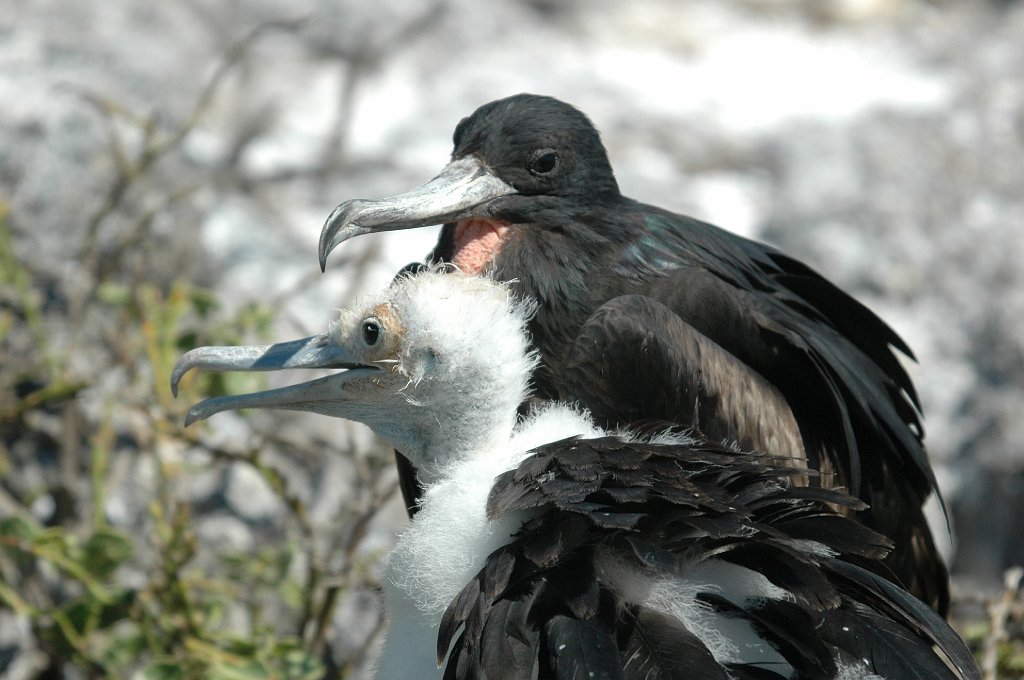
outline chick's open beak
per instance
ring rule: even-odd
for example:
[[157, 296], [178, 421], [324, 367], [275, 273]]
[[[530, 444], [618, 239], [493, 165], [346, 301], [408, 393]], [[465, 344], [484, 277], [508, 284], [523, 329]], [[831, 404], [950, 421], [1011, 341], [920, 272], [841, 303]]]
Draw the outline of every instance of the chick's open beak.
[[214, 397], [193, 405], [186, 416], [185, 426], [207, 418], [218, 412], [243, 408], [263, 408], [308, 411], [336, 415], [339, 404], [345, 401], [345, 386], [353, 380], [381, 369], [360, 363], [350, 352], [326, 335], [319, 335], [283, 343], [255, 346], [214, 346], [202, 347], [189, 351], [176, 362], [171, 377], [171, 391], [176, 396], [181, 378], [193, 368], [217, 371], [273, 371], [296, 368], [317, 369], [348, 369], [335, 374], [294, 385], [250, 394]]

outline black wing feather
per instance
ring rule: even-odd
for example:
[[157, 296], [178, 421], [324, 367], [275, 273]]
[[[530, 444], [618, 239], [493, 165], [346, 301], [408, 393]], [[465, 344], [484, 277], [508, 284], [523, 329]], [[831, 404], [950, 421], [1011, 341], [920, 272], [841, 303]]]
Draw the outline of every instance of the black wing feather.
[[710, 680], [729, 680], [729, 675], [715, 659], [704, 643], [676, 619], [648, 609], [626, 608], [622, 614], [626, 627], [626, 641], [622, 644], [625, 676], [629, 680], [671, 680], [688, 677]]
[[584, 620], [557, 614], [545, 623], [544, 632], [554, 674], [558, 680], [624, 680], [623, 664], [620, 652], [611, 631], [591, 620]]
[[867, 608], [859, 607], [854, 610], [845, 609], [829, 613], [819, 631], [820, 637], [850, 655], [850, 663], [865, 667], [865, 671], [872, 671], [903, 680], [951, 680], [957, 677], [933, 651], [930, 643], [910, 633], [903, 627]]
[[844, 577], [848, 583], [855, 583], [863, 590], [858, 594], [861, 601], [887, 617], [924, 636], [943, 652], [962, 676], [973, 680], [981, 677], [974, 658], [964, 642], [949, 626], [945, 620], [919, 600], [881, 576], [855, 564], [834, 559], [828, 565], [829, 570]]
[[[811, 491], [790, 485], [799, 470], [774, 464], [771, 458], [738, 454], [705, 442], [656, 444], [605, 437], [597, 439], [572, 438], [542, 446], [516, 469], [500, 475], [487, 504], [492, 518], [526, 510], [531, 516], [510, 543], [495, 551], [477, 576], [450, 605], [440, 628], [439, 655], [450, 647], [449, 677], [605, 677], [654, 679], [664, 677], [749, 678], [786, 677], [786, 666], [775, 669], [767, 662], [721, 663], [685, 624], [641, 599], [633, 601], [606, 569], [612, 563], [642, 579], [686, 579], [690, 565], [718, 559], [757, 572], [789, 595], [784, 599], [729, 600], [710, 582], [697, 598], [722, 615], [742, 619], [802, 677], [835, 679], [838, 662], [850, 666], [867, 657], [866, 670], [897, 678], [906, 664], [916, 664], [919, 676], [952, 662], [952, 678], [974, 680], [980, 676], [965, 646], [937, 613], [880, 575], [888, 572], [880, 560], [889, 542], [829, 506], [847, 502], [838, 491]], [[587, 493], [572, 492], [565, 483], [571, 471], [586, 468], [594, 473], [578, 485]], [[633, 476], [640, 468], [658, 470], [657, 475]], [[618, 513], [629, 519], [609, 520]]]
[[832, 678], [837, 670], [829, 649], [815, 632], [821, 617], [815, 612], [811, 612], [795, 603], [775, 600], [765, 600], [757, 606], [744, 608], [716, 594], [704, 593], [700, 597], [716, 611], [749, 621], [765, 640], [778, 650], [798, 672], [798, 677]]

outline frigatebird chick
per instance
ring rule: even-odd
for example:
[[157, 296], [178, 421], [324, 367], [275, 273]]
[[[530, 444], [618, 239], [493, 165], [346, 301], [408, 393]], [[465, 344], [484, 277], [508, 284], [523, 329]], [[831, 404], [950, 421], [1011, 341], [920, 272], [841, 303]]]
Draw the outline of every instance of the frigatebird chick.
[[[800, 455], [826, 486], [848, 489], [869, 507], [856, 515], [861, 522], [895, 540], [896, 548], [887, 560], [902, 582], [943, 614], [948, 606], [948, 575], [925, 518], [922, 505], [938, 489], [924, 447], [917, 394], [895, 351], [913, 356], [901, 338], [872, 312], [804, 264], [777, 250], [692, 218], [623, 197], [597, 130], [582, 112], [551, 97], [523, 94], [487, 103], [456, 125], [451, 162], [433, 179], [411, 192], [378, 200], [349, 200], [336, 207], [322, 229], [319, 252], [322, 268], [330, 251], [353, 235], [444, 223], [441, 235], [427, 262], [450, 262], [467, 272], [488, 272], [539, 303], [529, 330], [543, 362], [534, 376], [537, 397], [580, 403], [604, 426], [627, 426], [653, 418], [696, 427], [715, 440], [737, 441], [745, 449]], [[403, 490], [415, 495], [414, 470], [398, 459]]]
[[880, 560], [892, 543], [833, 510], [829, 504], [860, 504], [836, 491], [791, 486], [789, 462], [737, 453], [678, 433], [632, 434], [603, 431], [580, 409], [553, 402], [517, 423], [517, 411], [537, 361], [525, 329], [535, 305], [517, 299], [509, 286], [482, 278], [429, 272], [397, 279], [388, 290], [344, 313], [325, 335], [272, 346], [199, 348], [184, 355], [173, 371], [172, 388], [193, 367], [217, 370], [269, 370], [294, 367], [346, 369], [306, 383], [250, 395], [217, 397], [191, 407], [188, 424], [228, 409], [255, 407], [309, 411], [363, 422], [410, 457], [426, 482], [420, 510], [386, 559], [384, 586], [388, 625], [377, 678], [706, 678], [713, 679], [814, 678], [980, 678], [965, 645], [936, 613], [888, 580]]

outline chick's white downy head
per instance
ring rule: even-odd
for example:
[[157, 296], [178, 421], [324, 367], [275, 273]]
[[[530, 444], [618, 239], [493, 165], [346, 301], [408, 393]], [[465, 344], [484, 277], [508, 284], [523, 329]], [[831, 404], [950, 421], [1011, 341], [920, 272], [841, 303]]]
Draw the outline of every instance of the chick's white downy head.
[[398, 278], [386, 291], [365, 297], [340, 315], [325, 335], [260, 347], [208, 347], [190, 351], [178, 361], [172, 379], [172, 389], [190, 368], [199, 367], [215, 370], [278, 370], [286, 368], [346, 368], [326, 377], [279, 389], [247, 395], [214, 398], [193, 406], [187, 422], [209, 417], [219, 411], [241, 408], [268, 408], [310, 411], [365, 423], [410, 458], [427, 478], [442, 474], [446, 466], [475, 451], [507, 442], [514, 428], [517, 409], [528, 393], [529, 376], [538, 359], [530, 348], [526, 325], [536, 305], [516, 298], [506, 283], [434, 269]]
[[453, 453], [444, 449], [469, 450], [509, 440], [515, 423], [517, 407], [527, 395], [529, 376], [537, 361], [530, 347], [525, 328], [535, 305], [515, 298], [507, 285], [479, 277], [430, 271], [399, 279], [381, 295], [370, 296], [343, 313], [328, 333], [338, 344], [363, 353], [365, 363], [379, 366], [385, 375], [371, 379], [376, 395], [366, 394], [366, 403], [377, 401], [388, 410], [366, 415], [365, 422], [411, 457], [429, 475]]

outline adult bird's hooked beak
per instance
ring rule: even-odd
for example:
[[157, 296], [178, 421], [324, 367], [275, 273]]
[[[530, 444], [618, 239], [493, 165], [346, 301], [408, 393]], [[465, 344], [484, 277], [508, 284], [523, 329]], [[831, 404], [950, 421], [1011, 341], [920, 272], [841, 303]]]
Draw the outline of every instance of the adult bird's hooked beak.
[[435, 177], [424, 184], [406, 193], [377, 200], [354, 199], [342, 203], [333, 210], [324, 224], [319, 241], [319, 258], [321, 269], [325, 270], [327, 257], [336, 246], [352, 237], [368, 233], [414, 228], [445, 223], [473, 217], [489, 217], [486, 204], [491, 200], [517, 193], [513, 187], [500, 178], [475, 156], [470, 155], [452, 161]]
[[177, 397], [179, 381], [192, 368], [216, 371], [272, 371], [295, 368], [318, 369], [349, 369], [342, 372], [294, 385], [250, 394], [213, 397], [191, 407], [185, 419], [186, 426], [222, 411], [246, 408], [262, 408], [307, 411], [337, 416], [339, 405], [344, 399], [345, 385], [353, 380], [366, 378], [368, 374], [380, 372], [380, 368], [360, 363], [347, 349], [333, 341], [328, 335], [318, 335], [292, 341], [260, 346], [212, 346], [196, 348], [183, 355], [175, 364], [171, 378], [171, 392]]

